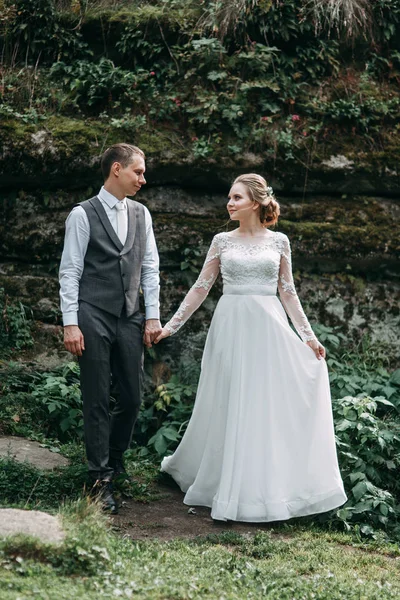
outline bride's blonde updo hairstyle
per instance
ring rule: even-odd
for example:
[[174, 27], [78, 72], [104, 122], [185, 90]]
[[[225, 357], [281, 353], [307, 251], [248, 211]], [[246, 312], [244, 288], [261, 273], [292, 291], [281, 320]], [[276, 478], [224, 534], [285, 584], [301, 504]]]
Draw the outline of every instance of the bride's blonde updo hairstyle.
[[240, 175], [234, 180], [233, 184], [240, 183], [244, 184], [247, 189], [251, 200], [257, 202], [260, 206], [260, 210], [259, 214], [260, 220], [264, 227], [269, 227], [277, 223], [280, 212], [280, 208], [278, 203], [275, 198], [272, 188], [268, 186], [266, 180], [261, 176], [254, 173]]

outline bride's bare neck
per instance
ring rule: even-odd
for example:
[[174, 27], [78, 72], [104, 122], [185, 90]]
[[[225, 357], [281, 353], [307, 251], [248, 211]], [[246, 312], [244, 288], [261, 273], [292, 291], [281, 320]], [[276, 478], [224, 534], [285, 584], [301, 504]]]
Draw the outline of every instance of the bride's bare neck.
[[234, 235], [242, 237], [257, 237], [264, 236], [267, 230], [259, 222], [259, 225], [242, 225], [242, 222], [239, 227], [234, 231]]
[[243, 218], [239, 219], [239, 226], [235, 232], [238, 235], [245, 237], [258, 237], [264, 235], [265, 229], [261, 223], [259, 218], [257, 214], [252, 211], [252, 214], [244, 216], [243, 214]]

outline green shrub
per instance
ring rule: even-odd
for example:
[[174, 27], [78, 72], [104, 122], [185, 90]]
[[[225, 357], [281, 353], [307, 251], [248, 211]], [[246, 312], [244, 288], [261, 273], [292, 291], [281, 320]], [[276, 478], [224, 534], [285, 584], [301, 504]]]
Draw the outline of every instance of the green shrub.
[[29, 318], [29, 314], [28, 310], [22, 303], [13, 301], [5, 292], [3, 288], [0, 288], [0, 346], [3, 352], [8, 352], [14, 350], [20, 350], [33, 345], [33, 340], [31, 334], [32, 322]]
[[189, 367], [182, 371], [179, 376], [173, 374], [168, 383], [159, 385], [154, 392], [154, 396], [150, 398], [150, 406], [147, 401], [143, 404], [137, 427], [137, 436], [142, 444], [138, 454], [143, 457], [154, 454], [158, 457], [163, 457], [168, 450], [175, 448], [185, 432], [192, 411], [194, 399], [197, 387], [197, 372], [192, 371], [197, 367]]
[[27, 463], [20, 463], [10, 458], [0, 459], [0, 504], [4, 506], [14, 506], [39, 507], [44, 510], [57, 508], [63, 501], [76, 499], [82, 496], [89, 483], [86, 465], [80, 460], [68, 467], [64, 467], [53, 470], [41, 470]]
[[54, 438], [64, 441], [81, 439], [83, 435], [83, 427], [82, 404], [79, 383], [79, 365], [72, 361], [52, 372], [28, 372], [16, 363], [10, 363], [3, 371], [3, 375], [0, 387], [0, 420], [2, 424], [2, 430], [7, 433], [26, 436], [39, 440]]
[[397, 122], [400, 103], [400, 98], [396, 97], [382, 100], [371, 97], [361, 98], [359, 94], [346, 98], [335, 100], [331, 102], [319, 102], [316, 106], [317, 110], [325, 120], [344, 124], [354, 125], [361, 131], [367, 132], [374, 128], [380, 129], [384, 123], [388, 124]]
[[[317, 29], [308, 3], [303, 0], [279, 2], [234, 3], [227, 13], [225, 3], [211, 1], [200, 4], [167, 0], [156, 4], [143, 2], [134, 9], [118, 6], [90, 9], [83, 3], [60, 9], [50, 0], [6, 0], [6, 10], [0, 35], [5, 43], [3, 84], [0, 88], [0, 114], [6, 118], [36, 125], [53, 113], [76, 114], [77, 109], [82, 116], [104, 118], [108, 128], [118, 128], [131, 135], [139, 131], [174, 130], [173, 143], [191, 153], [196, 160], [210, 159], [226, 151], [235, 155], [248, 151], [267, 152], [272, 156], [304, 163], [304, 150], [312, 157], [321, 129], [325, 138], [325, 128], [342, 127], [361, 137], [369, 148], [372, 136], [380, 148], [396, 122], [399, 102], [398, 88], [390, 84], [399, 78], [399, 1], [380, 0], [371, 6], [372, 28], [350, 49], [339, 30]], [[371, 77], [371, 89], [380, 89], [381, 95], [365, 91], [363, 84], [353, 86], [346, 70], [348, 66], [360, 75]], [[287, 119], [294, 115], [301, 116], [298, 127], [289, 127]], [[334, 91], [344, 87], [344, 94], [337, 96]]]
[[55, 2], [51, 0], [4, 0], [4, 4], [7, 11], [2, 32], [6, 59], [12, 63], [18, 58], [27, 64], [36, 64], [40, 62], [50, 62], [62, 59], [70, 59], [90, 55], [91, 53], [87, 45], [82, 38], [79, 28], [73, 25], [70, 20], [64, 21], [62, 13], [57, 11]]
[[383, 366], [390, 362], [390, 348], [381, 343], [372, 343], [366, 335], [357, 342], [349, 341], [341, 331], [317, 324], [314, 328], [320, 340], [328, 349], [327, 359], [333, 400], [333, 410], [339, 463], [348, 497], [348, 502], [336, 512], [332, 520], [342, 521], [345, 527], [358, 526], [364, 535], [375, 535], [375, 529], [383, 528], [397, 533], [397, 520], [400, 513], [397, 501], [400, 490], [398, 475], [400, 464], [400, 422], [399, 418], [400, 400], [400, 369], [391, 373]]
[[61, 83], [68, 90], [72, 106], [98, 106], [102, 108], [124, 97], [128, 99], [133, 99], [131, 94], [139, 81], [134, 73], [115, 66], [111, 60], [102, 57], [97, 64], [86, 60], [75, 61], [71, 65], [61, 61], [54, 64], [50, 70], [50, 76], [53, 80]]
[[[369, 398], [361, 395], [357, 397], [348, 396], [333, 401], [333, 407], [339, 462], [349, 499], [345, 506], [337, 511], [337, 516], [347, 524], [360, 523], [362, 533], [372, 533], [374, 527], [393, 528], [399, 514], [396, 502], [400, 489], [398, 478], [398, 470], [400, 466], [400, 424], [391, 413], [394, 405], [384, 398], [380, 397]], [[385, 414], [381, 417], [377, 415], [378, 407], [387, 409]]]
[[72, 438], [83, 438], [83, 422], [82, 401], [79, 380], [79, 365], [75, 361], [67, 364], [57, 371], [53, 373], [45, 373], [36, 379], [32, 391], [32, 396], [45, 406], [48, 412], [49, 424], [49, 429], [54, 432], [59, 439]]

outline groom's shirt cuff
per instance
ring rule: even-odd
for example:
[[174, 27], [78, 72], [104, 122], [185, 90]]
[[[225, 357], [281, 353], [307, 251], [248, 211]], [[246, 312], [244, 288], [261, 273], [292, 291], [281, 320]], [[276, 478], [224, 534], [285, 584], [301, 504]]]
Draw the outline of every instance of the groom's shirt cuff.
[[65, 326], [74, 325], [78, 325], [78, 315], [76, 311], [71, 311], [69, 312], [64, 312], [63, 315], [63, 325]]
[[160, 315], [159, 306], [157, 302], [157, 305], [150, 305], [145, 307], [145, 316], [146, 320], [152, 319], [156, 319], [158, 320], [160, 319]]

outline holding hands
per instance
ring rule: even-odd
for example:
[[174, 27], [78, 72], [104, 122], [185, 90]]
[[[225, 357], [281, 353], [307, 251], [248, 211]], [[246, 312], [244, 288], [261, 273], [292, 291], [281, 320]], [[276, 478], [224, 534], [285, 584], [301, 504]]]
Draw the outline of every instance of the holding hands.
[[165, 327], [163, 327], [160, 334], [158, 336], [154, 341], [155, 344], [159, 343], [162, 339], [169, 337], [171, 334], [169, 330]]
[[157, 319], [147, 319], [146, 322], [144, 332], [143, 340], [146, 347], [150, 348], [153, 342], [157, 343], [158, 338], [162, 331], [161, 322]]

